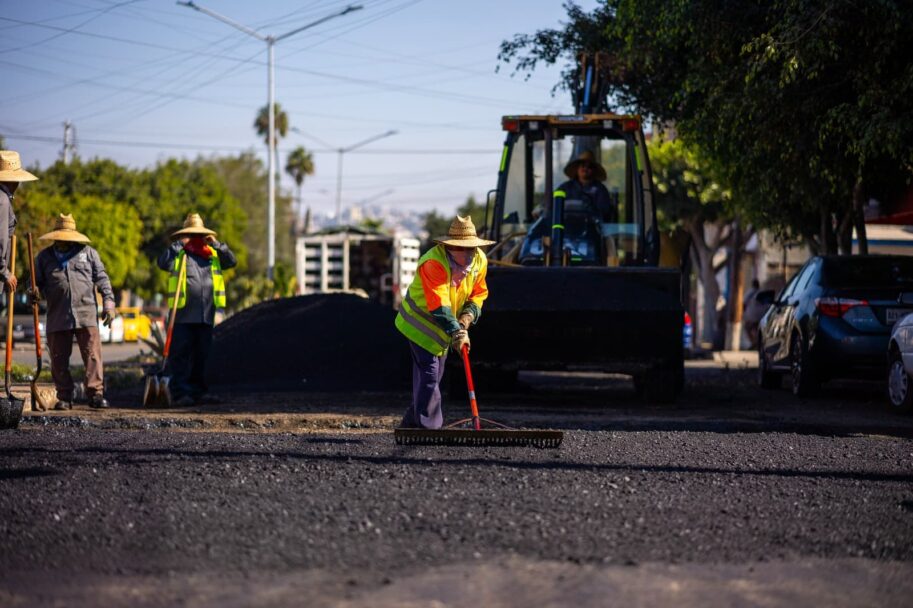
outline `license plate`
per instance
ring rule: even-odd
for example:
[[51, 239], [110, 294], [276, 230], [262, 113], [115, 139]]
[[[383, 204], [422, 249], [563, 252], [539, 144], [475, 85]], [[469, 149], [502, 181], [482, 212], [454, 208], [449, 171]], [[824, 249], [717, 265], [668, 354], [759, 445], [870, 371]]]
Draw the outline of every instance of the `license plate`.
[[886, 324], [894, 324], [903, 317], [912, 312], [913, 310], [907, 309], [898, 309], [890, 308], [886, 310]]

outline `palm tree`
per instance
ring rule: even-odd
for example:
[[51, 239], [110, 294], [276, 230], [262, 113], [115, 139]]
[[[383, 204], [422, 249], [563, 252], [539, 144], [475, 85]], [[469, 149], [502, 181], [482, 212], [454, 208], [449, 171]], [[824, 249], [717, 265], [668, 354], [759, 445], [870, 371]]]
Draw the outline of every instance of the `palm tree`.
[[297, 225], [301, 220], [301, 210], [302, 206], [301, 193], [301, 188], [306, 176], [314, 174], [315, 167], [311, 153], [307, 151], [303, 146], [297, 146], [288, 156], [285, 168], [286, 173], [290, 175], [296, 183], [297, 189], [297, 198], [296, 221], [294, 225]]
[[[274, 102], [274, 115], [276, 135], [274, 145], [278, 146], [279, 139], [286, 136], [288, 129], [288, 116], [281, 108], [280, 104]], [[269, 116], [268, 105], [265, 105], [259, 110], [253, 126], [268, 145], [269, 133]]]

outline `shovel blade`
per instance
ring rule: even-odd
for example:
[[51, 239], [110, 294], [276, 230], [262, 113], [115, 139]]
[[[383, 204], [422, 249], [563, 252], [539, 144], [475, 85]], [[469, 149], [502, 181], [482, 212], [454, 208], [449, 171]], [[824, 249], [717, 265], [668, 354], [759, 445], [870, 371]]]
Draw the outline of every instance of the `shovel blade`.
[[153, 374], [146, 377], [146, 378], [143, 396], [143, 407], [153, 407], [158, 399], [159, 391], [159, 378]]
[[14, 429], [18, 428], [21, 418], [25, 400], [12, 397], [8, 398], [0, 398], [0, 429]]
[[173, 403], [172, 395], [170, 389], [170, 377], [164, 375], [159, 381], [159, 396], [158, 401], [162, 407], [172, 407]]

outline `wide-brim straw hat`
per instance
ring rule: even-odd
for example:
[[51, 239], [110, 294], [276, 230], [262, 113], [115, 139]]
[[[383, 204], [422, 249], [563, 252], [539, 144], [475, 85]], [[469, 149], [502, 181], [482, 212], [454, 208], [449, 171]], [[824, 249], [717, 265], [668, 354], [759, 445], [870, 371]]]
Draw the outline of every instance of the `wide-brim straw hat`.
[[578, 167], [583, 164], [588, 164], [594, 168], [594, 176], [596, 180], [602, 182], [608, 178], [605, 170], [602, 165], [596, 162], [593, 154], [590, 150], [585, 150], [575, 159], [569, 162], [565, 167], [564, 172], [567, 177], [571, 179], [577, 179], [577, 175]]
[[172, 237], [200, 235], [201, 236], [214, 236], [218, 233], [210, 229], [206, 228], [200, 215], [196, 213], [192, 213], [187, 215], [187, 216], [183, 223], [183, 228], [173, 233]]
[[435, 238], [433, 241], [440, 244], [458, 247], [481, 247], [493, 245], [494, 241], [482, 239], [477, 236], [476, 229], [470, 216], [465, 217], [457, 216], [453, 221], [449, 230], [448, 235]]
[[0, 150], [0, 182], [21, 182], [34, 181], [39, 178], [27, 171], [22, 168], [20, 157], [17, 151], [6, 150]]
[[76, 222], [71, 214], [60, 214], [55, 221], [55, 230], [39, 237], [40, 240], [62, 241], [80, 243], [91, 243], [90, 239], [85, 235], [76, 230]]

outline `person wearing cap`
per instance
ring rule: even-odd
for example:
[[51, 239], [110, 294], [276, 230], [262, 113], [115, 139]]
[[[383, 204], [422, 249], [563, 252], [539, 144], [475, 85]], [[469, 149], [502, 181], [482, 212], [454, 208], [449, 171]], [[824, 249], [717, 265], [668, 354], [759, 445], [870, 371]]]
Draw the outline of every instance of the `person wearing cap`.
[[39, 179], [29, 172], [22, 169], [20, 157], [17, 152], [9, 150], [0, 150], [0, 279], [5, 285], [7, 291], [15, 291], [17, 286], [17, 280], [13, 273], [8, 269], [8, 261], [10, 257], [10, 241], [15, 229], [17, 222], [13, 207], [14, 195], [21, 182], [34, 181]]
[[227, 304], [223, 271], [235, 267], [238, 261], [228, 245], [216, 239], [217, 232], [206, 228], [200, 214], [192, 213], [187, 215], [182, 228], [171, 235], [175, 240], [158, 258], [158, 267], [170, 273], [168, 288], [168, 306], [172, 306], [180, 275], [182, 260], [186, 260], [186, 275], [181, 287], [168, 362], [172, 396], [177, 406], [189, 406], [198, 403], [213, 403], [218, 399], [208, 394], [205, 379], [205, 367], [212, 344], [212, 333], [217, 311], [222, 311]]
[[464, 346], [470, 347], [468, 329], [480, 319], [482, 305], [488, 295], [486, 280], [488, 261], [481, 248], [495, 243], [478, 237], [471, 217], [456, 216], [447, 235], [433, 240], [437, 244], [420, 258], [416, 274], [404, 298], [395, 322], [396, 328], [408, 339], [413, 365], [413, 394], [412, 401], [401, 422], [401, 427], [440, 429], [443, 422], [440, 387], [449, 347], [459, 354]]
[[55, 409], [66, 410], [72, 407], [74, 384], [69, 368], [74, 336], [85, 366], [85, 385], [90, 407], [107, 409], [108, 403], [103, 394], [104, 389], [102, 356], [97, 314], [96, 289], [101, 293], [103, 301], [104, 324], [109, 327], [115, 316], [115, 302], [111, 283], [97, 251], [89, 245], [91, 239], [76, 230], [76, 223], [72, 215], [60, 214], [56, 220], [54, 230], [41, 236], [39, 240], [52, 241], [52, 246], [43, 249], [35, 258], [35, 279], [37, 290], [28, 290], [33, 303], [43, 296], [47, 301], [46, 330], [51, 362], [51, 374], [55, 384], [57, 399]]
[[[607, 179], [606, 171], [595, 159], [592, 151], [586, 150], [565, 166], [564, 173], [569, 179], [558, 186], [554, 193], [554, 198], [568, 200], [580, 200], [599, 216], [600, 221], [607, 223], [617, 223], [617, 208], [603, 182]], [[546, 215], [550, 216], [552, 210], [546, 210]]]

